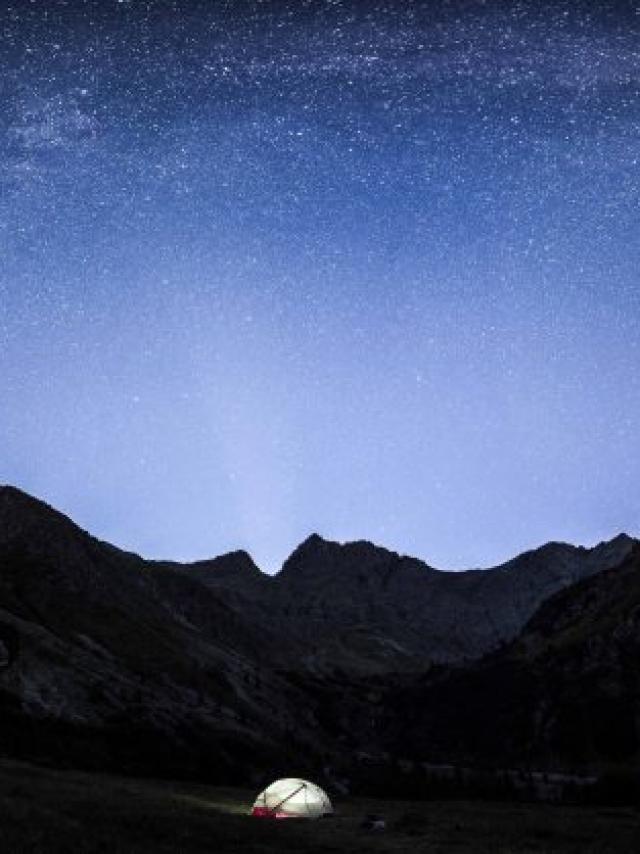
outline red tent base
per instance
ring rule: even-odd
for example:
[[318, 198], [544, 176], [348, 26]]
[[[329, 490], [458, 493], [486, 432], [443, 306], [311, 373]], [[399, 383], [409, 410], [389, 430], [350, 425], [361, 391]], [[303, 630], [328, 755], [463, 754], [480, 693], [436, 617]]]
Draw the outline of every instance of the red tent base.
[[254, 817], [272, 819], [289, 819], [298, 818], [300, 817], [276, 810], [272, 810], [266, 807], [253, 807], [251, 814]]

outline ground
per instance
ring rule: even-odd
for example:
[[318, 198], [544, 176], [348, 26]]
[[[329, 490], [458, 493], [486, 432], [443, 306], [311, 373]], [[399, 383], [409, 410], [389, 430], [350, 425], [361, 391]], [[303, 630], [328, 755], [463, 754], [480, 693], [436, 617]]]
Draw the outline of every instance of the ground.
[[[255, 792], [179, 782], [162, 782], [48, 769], [0, 759], [0, 851], [9, 854], [68, 854], [151, 852], [155, 854], [185, 854], [241, 852], [245, 854], [266, 854], [270, 852], [376, 854], [403, 852], [438, 854], [579, 854], [628, 854], [640, 850], [640, 814], [639, 810], [465, 802], [414, 802], [347, 799], [336, 804], [336, 817], [315, 822], [298, 821], [272, 822], [247, 817]], [[387, 829], [377, 834], [360, 828], [364, 814], [381, 812], [387, 820]]]

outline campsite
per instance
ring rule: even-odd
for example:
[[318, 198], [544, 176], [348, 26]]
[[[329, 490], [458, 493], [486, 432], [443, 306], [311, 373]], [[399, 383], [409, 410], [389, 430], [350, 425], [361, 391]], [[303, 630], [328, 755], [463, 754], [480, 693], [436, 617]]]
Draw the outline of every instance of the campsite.
[[[350, 854], [383, 854], [409, 851], [428, 854], [627, 854], [640, 850], [640, 814], [632, 808], [586, 808], [546, 805], [445, 801], [420, 802], [342, 798], [334, 801], [335, 816], [317, 821], [258, 821], [248, 815], [257, 792], [248, 789], [226, 788], [174, 781], [145, 780], [49, 769], [0, 759], [0, 851], [16, 854], [61, 854], [76, 850], [88, 854], [152, 854], [221, 854], [282, 852], [288, 854], [343, 852]], [[372, 812], [384, 815], [387, 827], [382, 833], [370, 832], [361, 827], [363, 818]]]
[[[249, 568], [246, 556], [233, 554], [205, 566], [153, 563], [96, 540], [55, 509], [13, 488], [0, 489], [0, 519], [8, 533], [2, 556], [0, 642], [6, 650], [0, 678], [0, 852], [46, 854], [69, 852], [181, 852], [467, 852], [473, 854], [628, 854], [640, 850], [637, 771], [634, 763], [636, 706], [640, 550], [636, 540], [623, 536], [589, 550], [560, 545], [545, 547], [481, 575], [439, 572], [367, 543], [337, 544], [313, 537], [301, 545], [276, 579]], [[434, 667], [424, 674], [400, 671], [407, 661], [397, 648], [411, 639], [399, 608], [411, 600], [426, 609], [437, 584], [440, 620], [477, 606], [465, 587], [479, 577], [494, 599], [525, 603], [514, 642], [477, 661]], [[367, 621], [400, 642], [381, 647], [375, 634], [343, 635], [338, 645], [331, 642], [340, 626], [353, 624], [352, 601], [369, 608]], [[583, 577], [546, 599], [529, 621], [536, 589], [526, 578], [558, 580], [562, 571]], [[307, 638], [309, 604], [320, 581], [327, 586], [325, 618], [314, 620], [314, 636]], [[317, 668], [329, 655], [342, 666], [330, 673]], [[482, 638], [483, 612], [470, 611], [478, 638]], [[393, 600], [387, 581], [391, 574], [402, 595]], [[370, 599], [356, 594], [366, 573]], [[296, 651], [313, 645], [317, 655], [307, 659]], [[335, 578], [343, 597], [333, 595]]]
[[0, 10], [0, 854], [640, 854], [640, 0], [10, 0]]

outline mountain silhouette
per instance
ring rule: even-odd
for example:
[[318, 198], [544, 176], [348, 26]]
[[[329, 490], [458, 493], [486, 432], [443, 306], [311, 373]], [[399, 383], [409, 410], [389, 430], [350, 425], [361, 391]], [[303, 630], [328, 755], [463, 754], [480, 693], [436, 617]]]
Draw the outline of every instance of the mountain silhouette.
[[[335, 543], [313, 534], [292, 553], [276, 576], [264, 575], [243, 550], [191, 564], [147, 560], [94, 538], [56, 510], [11, 486], [0, 490], [0, 753], [57, 763], [245, 782], [270, 769], [348, 767], [363, 752], [445, 761], [538, 763], [552, 768], [615, 759], [636, 749], [639, 690], [632, 662], [638, 659], [638, 542], [624, 534], [590, 549], [552, 542], [492, 569], [449, 573], [367, 542]], [[588, 697], [594, 713], [586, 723], [580, 716], [580, 697]]]

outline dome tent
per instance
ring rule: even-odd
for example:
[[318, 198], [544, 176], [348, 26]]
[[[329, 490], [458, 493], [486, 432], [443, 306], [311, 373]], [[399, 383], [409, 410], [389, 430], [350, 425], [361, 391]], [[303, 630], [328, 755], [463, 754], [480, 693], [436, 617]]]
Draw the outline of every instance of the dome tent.
[[333, 813], [332, 805], [326, 793], [318, 786], [305, 780], [297, 778], [286, 778], [277, 780], [271, 784], [258, 795], [251, 811], [252, 816], [266, 818], [320, 818]]

